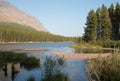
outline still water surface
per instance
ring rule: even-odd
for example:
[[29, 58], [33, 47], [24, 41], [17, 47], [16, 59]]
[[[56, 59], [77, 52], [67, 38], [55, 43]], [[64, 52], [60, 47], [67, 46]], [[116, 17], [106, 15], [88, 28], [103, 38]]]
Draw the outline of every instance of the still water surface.
[[[45, 49], [48, 51], [14, 51], [17, 52], [24, 52], [28, 54], [28, 56], [34, 56], [40, 58], [41, 62], [41, 64], [43, 63], [46, 56], [51, 56], [50, 52], [62, 52], [73, 53], [76, 51], [72, 48], [69, 48], [70, 45], [75, 44], [72, 42], [67, 42], [61, 43], [63, 42], [58, 42], [56, 43], [42, 43], [26, 44], [0, 44], [0, 50], [5, 51], [9, 51], [15, 49], [33, 49], [31, 48], [36, 49]], [[67, 59], [67, 65], [64, 70], [65, 73], [69, 76], [70, 80], [71, 81], [88, 81], [87, 75], [85, 70], [85, 66], [86, 62], [84, 60], [74, 59]], [[26, 79], [30, 76], [34, 76], [36, 81], [40, 81], [40, 80], [42, 76], [41, 67], [33, 68], [34, 69], [21, 68], [19, 64], [16, 64], [15, 66], [20, 72], [16, 74], [14, 78], [11, 77], [10, 69], [7, 76], [5, 76], [3, 71], [1, 69], [0, 74], [0, 81], [26, 81]], [[8, 64], [8, 69], [11, 65], [12, 64]]]

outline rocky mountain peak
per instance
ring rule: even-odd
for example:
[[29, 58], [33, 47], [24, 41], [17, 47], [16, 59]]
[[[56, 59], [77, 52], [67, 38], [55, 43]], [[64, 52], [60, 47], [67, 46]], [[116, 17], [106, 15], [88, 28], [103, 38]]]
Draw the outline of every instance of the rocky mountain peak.
[[43, 31], [48, 32], [47, 30], [38, 19], [23, 11], [15, 7], [15, 6], [8, 2], [4, 0], [0, 0], [0, 22], [11, 22], [20, 24], [30, 26], [30, 27], [39, 31]]

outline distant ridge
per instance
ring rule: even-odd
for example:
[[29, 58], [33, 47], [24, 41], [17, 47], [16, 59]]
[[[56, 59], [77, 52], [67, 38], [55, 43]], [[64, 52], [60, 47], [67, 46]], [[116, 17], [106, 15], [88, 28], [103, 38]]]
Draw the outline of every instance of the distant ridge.
[[48, 31], [37, 18], [34, 17], [29, 14], [25, 13], [26, 12], [19, 10], [21, 9], [16, 8], [15, 6], [4, 0], [0, 0], [0, 22], [11, 22], [20, 24], [28, 26], [36, 30], [41, 31], [48, 32]]

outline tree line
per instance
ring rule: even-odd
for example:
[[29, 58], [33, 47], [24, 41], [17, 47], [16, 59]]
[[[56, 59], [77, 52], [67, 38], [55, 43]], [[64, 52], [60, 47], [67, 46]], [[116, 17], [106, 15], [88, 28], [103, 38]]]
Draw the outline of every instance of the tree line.
[[52, 33], [46, 32], [38, 31], [26, 26], [14, 23], [1, 22], [0, 25], [0, 42], [57, 42], [61, 41], [59, 42], [66, 41], [70, 41], [74, 38], [70, 37], [66, 37], [58, 35], [50, 34]]
[[103, 3], [102, 7], [98, 8], [96, 11], [92, 10], [89, 11], [85, 25], [86, 25], [85, 30], [85, 34], [84, 32], [83, 38], [85, 41], [100, 40], [120, 40], [120, 4], [118, 3], [116, 3], [115, 7], [112, 3], [111, 5], [108, 9]]

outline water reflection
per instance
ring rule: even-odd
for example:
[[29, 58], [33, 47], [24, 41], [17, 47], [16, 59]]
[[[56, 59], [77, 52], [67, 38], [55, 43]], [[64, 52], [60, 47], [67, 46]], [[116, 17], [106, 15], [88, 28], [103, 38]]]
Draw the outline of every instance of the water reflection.
[[[22, 49], [20, 48], [25, 49], [23, 48], [27, 49], [31, 49], [34, 48], [35, 50], [35, 48], [39, 49], [43, 48], [49, 50], [47, 51], [14, 51], [17, 52], [23, 52], [27, 53], [28, 56], [34, 56], [40, 58], [41, 64], [43, 64], [44, 60], [46, 56], [51, 55], [50, 52], [61, 52], [74, 53], [75, 51], [74, 49], [70, 48], [69, 49], [69, 45], [75, 44], [70, 42], [65, 43], [61, 43], [57, 42], [59, 43], [47, 43], [31, 44], [1, 44], [0, 46], [0, 50], [6, 50], [4, 51], [8, 50], [8, 51], [12, 49]], [[64, 71], [70, 78], [70, 81], [88, 81], [86, 72], [84, 68], [85, 68], [85, 61], [81, 60], [73, 60], [69, 59], [71, 60], [67, 60], [68, 63]], [[16, 68], [16, 64], [14, 64], [14, 66], [17, 72], [18, 71], [20, 72], [16, 74], [14, 78], [14, 81], [26, 81], [27, 78], [32, 75], [35, 79], [35, 81], [40, 81], [42, 74], [42, 73], [41, 69], [42, 65], [40, 66], [30, 65], [31, 66], [19, 64], [17, 66], [19, 69]], [[7, 77], [5, 76], [5, 72], [2, 71], [4, 70], [0, 70], [0, 81], [12, 81], [11, 75], [10, 77], [11, 72], [8, 73], [9, 70], [7, 69]], [[10, 66], [8, 63], [7, 68], [8, 68], [9, 65], [10, 70], [12, 65]], [[2, 66], [1, 63], [0, 66]]]
[[14, 81], [14, 80], [17, 75], [17, 74], [21, 72], [23, 68], [27, 70], [32, 70], [33, 68], [37, 68], [41, 66], [39, 65], [23, 65], [22, 63], [22, 65], [19, 63], [7, 63], [9, 64], [5, 64], [1, 66], [0, 71], [0, 80], [3, 81], [10, 81], [10, 80]]
[[0, 80], [5, 81], [7, 81], [11, 79], [13, 81], [14, 81], [14, 79], [18, 72], [19, 74], [20, 70], [20, 64], [19, 63], [13, 64], [14, 63], [10, 63], [6, 64], [1, 68], [0, 73]]
[[7, 64], [5, 64], [3, 69], [2, 69], [4, 72], [4, 74], [7, 78]]
[[33, 64], [35, 65], [31, 64], [32, 65], [26, 64], [20, 64], [21, 69], [22, 68], [25, 68], [27, 70], [32, 70], [34, 68], [39, 68], [40, 66], [40, 64]]
[[33, 43], [29, 44], [0, 44], [0, 50], [3, 51], [12, 51], [10, 50], [14, 51], [14, 49], [45, 49], [51, 52], [51, 51], [54, 52], [63, 52], [74, 53], [74, 49], [68, 47], [73, 44], [75, 43], [71, 42], [56, 42], [54, 43], [35, 43], [31, 44]]

